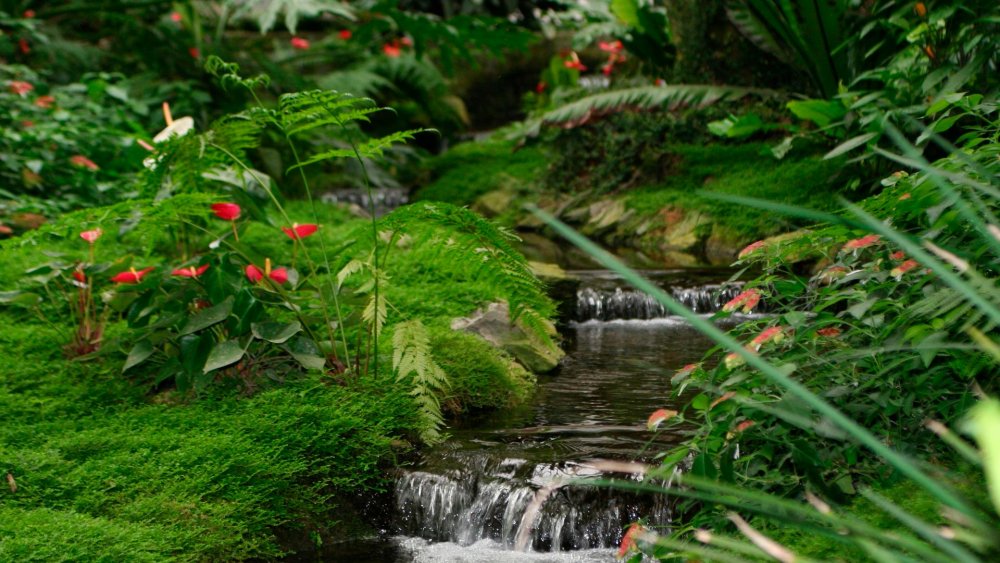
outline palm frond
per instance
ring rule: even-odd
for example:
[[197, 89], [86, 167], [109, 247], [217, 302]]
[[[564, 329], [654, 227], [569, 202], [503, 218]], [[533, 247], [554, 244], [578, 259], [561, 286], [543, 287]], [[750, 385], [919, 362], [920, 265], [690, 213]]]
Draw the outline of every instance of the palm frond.
[[772, 90], [709, 85], [671, 85], [667, 86], [643, 86], [605, 92], [585, 97], [550, 111], [542, 116], [541, 123], [573, 127], [585, 123], [598, 116], [628, 110], [644, 110], [659, 109], [672, 110], [684, 107], [703, 107], [724, 101], [738, 100], [747, 96], [770, 97], [778, 97], [782, 94]]

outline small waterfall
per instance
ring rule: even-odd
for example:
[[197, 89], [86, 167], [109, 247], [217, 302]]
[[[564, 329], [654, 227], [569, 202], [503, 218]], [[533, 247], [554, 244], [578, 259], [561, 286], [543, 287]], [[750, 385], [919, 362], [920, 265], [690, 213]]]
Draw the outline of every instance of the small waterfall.
[[[575, 321], [596, 320], [645, 320], [669, 317], [669, 312], [652, 297], [640, 291], [618, 287], [611, 289], [602, 289], [591, 287], [583, 287], [577, 291]], [[670, 292], [676, 300], [700, 315], [719, 311], [723, 305], [741, 292], [741, 284], [716, 284], [695, 287], [671, 288]]]
[[[529, 526], [530, 548], [536, 551], [564, 551], [616, 547], [620, 543], [624, 529], [642, 516], [664, 525], [670, 522], [670, 512], [666, 496], [625, 492], [608, 488], [570, 484], [571, 480], [586, 477], [600, 477], [601, 473], [584, 463], [567, 462], [535, 464], [518, 459], [504, 459], [482, 465], [483, 455], [463, 470], [440, 473], [425, 471], [408, 472], [397, 480], [395, 491], [398, 527], [403, 533], [437, 541], [448, 541], [461, 545], [470, 545], [483, 540], [491, 540], [506, 549], [513, 549], [523, 526]], [[525, 521], [524, 514], [540, 489], [546, 487], [554, 489], [534, 518]]]

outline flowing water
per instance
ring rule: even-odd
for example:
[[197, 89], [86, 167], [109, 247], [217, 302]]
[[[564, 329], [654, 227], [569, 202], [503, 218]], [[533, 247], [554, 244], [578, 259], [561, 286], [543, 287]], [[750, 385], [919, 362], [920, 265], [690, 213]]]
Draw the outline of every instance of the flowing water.
[[[386, 537], [359, 548], [351, 560], [452, 562], [473, 561], [610, 561], [627, 525], [642, 516], [655, 524], [669, 526], [671, 517], [668, 497], [571, 484], [574, 478], [608, 476], [630, 479], [629, 473], [612, 473], [592, 460], [647, 461], [682, 438], [676, 432], [655, 434], [646, 430], [646, 417], [657, 408], [679, 408], [671, 394], [669, 378], [680, 366], [700, 360], [710, 343], [679, 318], [669, 316], [650, 298], [627, 289], [620, 280], [605, 271], [579, 271], [575, 306], [568, 308], [571, 318], [564, 329], [566, 359], [557, 374], [540, 377], [537, 392], [529, 403], [508, 410], [486, 414], [449, 430], [451, 437], [445, 444], [425, 452], [420, 463], [401, 472], [395, 486], [392, 528]], [[738, 291], [737, 287], [719, 284], [720, 272], [684, 271], [646, 272], [664, 288], [697, 312], [712, 313]], [[528, 551], [516, 550], [520, 541]]]

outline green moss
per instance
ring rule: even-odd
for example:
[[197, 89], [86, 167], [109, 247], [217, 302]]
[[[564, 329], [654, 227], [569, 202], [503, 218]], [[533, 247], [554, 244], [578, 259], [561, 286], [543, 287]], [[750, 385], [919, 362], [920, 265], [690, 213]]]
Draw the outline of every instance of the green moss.
[[485, 193], [500, 189], [519, 190], [537, 188], [541, 183], [548, 165], [549, 157], [546, 150], [540, 146], [530, 146], [518, 148], [511, 141], [488, 140], [461, 144], [431, 161], [429, 166], [432, 181], [415, 193], [415, 199], [442, 201], [459, 205], [468, 205]]
[[788, 219], [770, 212], [713, 200], [705, 192], [745, 196], [823, 210], [838, 209], [839, 205], [832, 181], [843, 163], [814, 157], [787, 158], [779, 161], [768, 155], [766, 145], [758, 143], [739, 145], [673, 146], [666, 149], [663, 158], [674, 161], [671, 173], [660, 183], [638, 187], [626, 193], [626, 205], [642, 216], [650, 216], [669, 206], [703, 211], [711, 215], [726, 228], [744, 237], [759, 238], [786, 230], [792, 226]]
[[432, 344], [435, 350], [435, 360], [449, 375], [450, 387], [446, 403], [457, 413], [469, 409], [494, 408], [500, 406], [508, 406], [526, 398], [534, 386], [534, 378], [529, 372], [505, 355], [500, 355], [492, 345], [476, 335], [453, 331], [446, 328], [439, 328], [432, 331]]

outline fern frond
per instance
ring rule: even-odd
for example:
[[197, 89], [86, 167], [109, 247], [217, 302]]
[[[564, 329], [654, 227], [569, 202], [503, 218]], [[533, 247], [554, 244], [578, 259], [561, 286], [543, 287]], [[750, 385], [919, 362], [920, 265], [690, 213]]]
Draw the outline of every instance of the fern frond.
[[351, 148], [338, 148], [312, 155], [308, 159], [290, 168], [294, 169], [316, 163], [337, 158], [354, 158], [359, 155], [363, 158], [370, 158], [381, 157], [386, 149], [397, 143], [401, 143], [414, 138], [415, 134], [432, 130], [422, 129], [415, 129], [404, 131], [399, 131], [383, 137], [369, 139]]
[[376, 105], [372, 99], [354, 96], [331, 90], [311, 90], [282, 95], [279, 99], [279, 108], [281, 124], [288, 134], [293, 135], [323, 127], [331, 126], [342, 127], [356, 120], [368, 121], [367, 115], [384, 109]]
[[[372, 328], [375, 340], [380, 336], [387, 317], [387, 302], [385, 298], [385, 283], [383, 278], [379, 282], [379, 292], [372, 291], [365, 307], [362, 313], [362, 319]], [[374, 277], [371, 283], [371, 287], [374, 288]]]
[[542, 116], [541, 121], [546, 124], [555, 124], [571, 127], [584, 123], [597, 116], [628, 110], [666, 109], [672, 110], [684, 107], [704, 107], [723, 101], [733, 101], [752, 95], [763, 97], [778, 97], [782, 95], [777, 91], [762, 89], [707, 85], [672, 85], [668, 86], [643, 86], [605, 92], [588, 96], [550, 111]]
[[393, 368], [398, 382], [412, 384], [411, 394], [414, 398], [425, 424], [421, 434], [425, 442], [432, 443], [440, 438], [439, 428], [444, 424], [437, 394], [450, 386], [447, 375], [433, 360], [429, 335], [424, 325], [418, 319], [395, 324], [393, 331]]
[[491, 222], [468, 209], [439, 202], [421, 202], [399, 208], [384, 218], [379, 228], [405, 232], [409, 226], [432, 224], [444, 229], [449, 240], [448, 253], [456, 263], [461, 263], [472, 275], [482, 275], [491, 279], [496, 287], [500, 288], [510, 307], [512, 322], [518, 322], [540, 343], [547, 347], [556, 347], [544, 315], [538, 311], [547, 305], [543, 284], [532, 273], [525, 258], [510, 243], [517, 238], [508, 231], [499, 228]]

